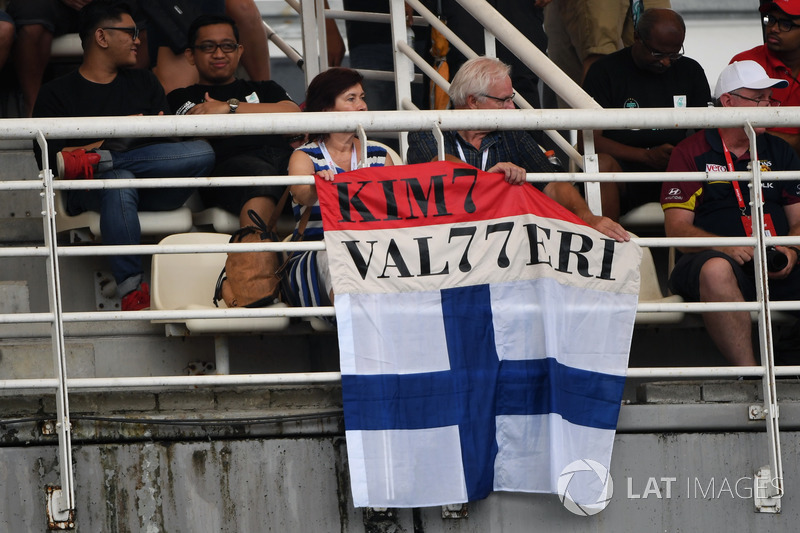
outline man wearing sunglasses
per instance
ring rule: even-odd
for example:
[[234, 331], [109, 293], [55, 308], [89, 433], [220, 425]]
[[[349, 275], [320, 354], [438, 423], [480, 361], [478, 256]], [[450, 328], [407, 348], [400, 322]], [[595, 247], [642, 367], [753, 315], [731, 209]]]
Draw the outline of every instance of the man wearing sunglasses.
[[[770, 171], [800, 171], [800, 158], [785, 141], [756, 127], [757, 160], [753, 160], [750, 150], [750, 141], [743, 127], [703, 129], [678, 144], [673, 150], [667, 172], [740, 172], [749, 170], [757, 163], [762, 173], [763, 226], [769, 236], [800, 235], [800, 181], [770, 181]], [[716, 178], [695, 182], [680, 181], [663, 183], [661, 203], [665, 214], [666, 237], [742, 237], [752, 234], [752, 209], [749, 182]], [[739, 302], [755, 300], [754, 247], [743, 246], [683, 247], [669, 279], [670, 289], [690, 301], [713, 302]], [[717, 104], [722, 107], [764, 107], [773, 105], [772, 92], [786, 86], [787, 81], [770, 77], [757, 62], [746, 60], [728, 65], [721, 73], [714, 92]], [[703, 316], [707, 331], [723, 356], [733, 365], [756, 365], [751, 338], [751, 320], [749, 311], [705, 312]], [[769, 296], [772, 300], [800, 300], [800, 271], [797, 267], [800, 249], [792, 246], [778, 246], [767, 252]]]
[[[685, 23], [678, 13], [669, 9], [648, 9], [640, 17], [633, 45], [599, 59], [588, 70], [583, 87], [602, 107], [610, 109], [686, 107], [707, 107], [711, 100], [709, 84], [701, 66], [691, 58], [684, 57]], [[601, 171], [618, 171], [635, 172], [662, 171], [666, 168], [672, 148], [688, 135], [687, 129], [664, 129], [628, 130], [595, 130], [595, 152], [606, 155], [600, 158]], [[614, 218], [643, 203], [659, 201], [660, 183], [608, 183], [601, 184], [604, 214]]]
[[[171, 91], [167, 97], [174, 114], [286, 113], [299, 112], [299, 108], [280, 85], [273, 81], [254, 81], [237, 79], [235, 75], [242, 56], [246, 52], [239, 42], [239, 32], [233, 20], [223, 15], [201, 15], [189, 27], [189, 42], [184, 54], [189, 63], [195, 66], [199, 74], [199, 84]], [[209, 139], [216, 153], [215, 176], [240, 176], [285, 175], [292, 150], [289, 139], [281, 135], [262, 134]], [[242, 227], [252, 225], [247, 211], [254, 209], [265, 221], [269, 219], [286, 186], [265, 186], [201, 188], [200, 194], [206, 206], [218, 206], [239, 217]]]
[[[76, 117], [162, 115], [169, 111], [165, 94], [158, 80], [149, 70], [135, 69], [140, 41], [137, 27], [127, 5], [105, 0], [95, 0], [81, 10], [80, 36], [85, 55], [79, 69], [42, 86], [33, 111], [34, 117]], [[171, 142], [167, 139], [142, 138], [120, 139], [85, 139], [49, 139], [50, 168], [57, 168], [60, 179], [126, 179], [137, 178], [207, 176], [213, 167], [214, 155], [212, 148], [204, 141]], [[141, 235], [138, 211], [172, 211], [184, 204], [192, 192], [191, 188], [130, 189], [72, 190], [66, 192], [66, 209], [71, 216], [86, 211], [99, 212], [103, 244], [122, 245], [140, 244]], [[109, 259], [123, 310], [138, 310], [150, 307], [149, 287], [143, 280], [142, 257], [134, 255], [112, 255]]]
[[[776, 0], [762, 3], [760, 8], [765, 34], [765, 43], [735, 55], [731, 61], [753, 60], [760, 64], [771, 77], [788, 81], [788, 86], [784, 88], [776, 88], [771, 96], [785, 106], [800, 106], [800, 82], [797, 77], [800, 73], [800, 0]], [[786, 140], [800, 154], [800, 127], [777, 127], [768, 129], [769, 132]]]

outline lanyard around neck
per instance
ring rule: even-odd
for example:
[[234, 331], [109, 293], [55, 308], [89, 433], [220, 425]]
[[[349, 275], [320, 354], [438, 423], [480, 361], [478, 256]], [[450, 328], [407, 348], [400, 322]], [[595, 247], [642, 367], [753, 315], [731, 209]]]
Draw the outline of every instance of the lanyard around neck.
[[[480, 153], [482, 154], [482, 160], [480, 169], [483, 171], [486, 171], [486, 167], [488, 160], [488, 148], [484, 148]], [[461, 160], [466, 162], [466, 157], [460, 142], [456, 139], [456, 146], [459, 153], [459, 156]]]
[[[743, 195], [738, 180], [732, 179], [731, 181], [739, 207], [743, 215], [746, 215], [748, 210], [743, 198]], [[729, 172], [735, 172], [735, 168], [733, 163], [731, 154], [720, 132], [720, 138]]]
[[[329, 152], [326, 147], [324, 141], [320, 140], [319, 142], [319, 146], [323, 156], [329, 168], [334, 174], [338, 173], [338, 168], [332, 159]], [[358, 168], [358, 163], [355, 145], [354, 143], [352, 147], [351, 158], [351, 163], [350, 170], [354, 170]]]

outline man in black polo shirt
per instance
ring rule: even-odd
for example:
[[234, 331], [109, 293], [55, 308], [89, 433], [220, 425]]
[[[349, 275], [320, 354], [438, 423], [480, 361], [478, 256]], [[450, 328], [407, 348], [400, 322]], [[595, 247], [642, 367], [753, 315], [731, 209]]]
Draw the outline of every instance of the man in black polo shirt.
[[[668, 237], [747, 236], [751, 231], [749, 182], [716, 180], [701, 182], [667, 182], [663, 184], [661, 201], [665, 214], [665, 229]], [[684, 247], [670, 278], [670, 289], [692, 301], [721, 302], [754, 300], [756, 295], [753, 263], [754, 249], [750, 246], [714, 246], [710, 247]], [[764, 203], [764, 228], [771, 236], [800, 235], [800, 183], [793, 181], [769, 181], [769, 171], [800, 170], [800, 159], [788, 143], [775, 136], [764, 133], [764, 128], [756, 128], [758, 160], [762, 174], [762, 195]], [[750, 143], [744, 128], [704, 129], [679, 143], [673, 150], [667, 172], [699, 171], [703, 172], [748, 171], [754, 162], [750, 153]], [[785, 80], [769, 78], [763, 68], [753, 60], [729, 64], [721, 74], [713, 94], [722, 107], [748, 107], [773, 105], [772, 88], [786, 86]], [[704, 312], [706, 328], [722, 354], [734, 365], [756, 365], [752, 347], [750, 314], [746, 311]], [[797, 248], [777, 246], [773, 254], [784, 263], [769, 273], [769, 298], [780, 300], [800, 300], [800, 273]]]
[[[706, 107], [711, 101], [708, 81], [702, 67], [693, 59], [683, 56], [683, 46], [686, 30], [682, 17], [674, 11], [667, 9], [648, 9], [642, 15], [638, 24], [633, 45], [597, 60], [589, 69], [582, 86], [602, 107], [609, 109], [685, 107]], [[666, 168], [672, 148], [687, 136], [687, 129], [628, 129], [624, 130], [595, 130], [596, 153], [608, 155], [601, 159], [601, 171], [621, 171], [632, 172], [662, 171]], [[657, 201], [660, 188], [659, 182], [640, 183], [603, 184], [603, 213], [612, 218], [644, 203]]]
[[[189, 46], [185, 52], [187, 58], [198, 70], [200, 83], [170, 92], [167, 97], [172, 111], [177, 114], [283, 113], [299, 111], [299, 107], [292, 101], [284, 89], [274, 81], [255, 82], [236, 78], [235, 74], [243, 52], [236, 26], [232, 19], [222, 15], [203, 15], [194, 21], [189, 30]], [[213, 176], [285, 175], [292, 149], [286, 136], [265, 134], [210, 139], [217, 158]], [[285, 187], [281, 185], [264, 186], [201, 188], [201, 196], [205, 204], [219, 206], [239, 217], [241, 226], [252, 224], [246, 212], [253, 208], [265, 221], [269, 219]]]

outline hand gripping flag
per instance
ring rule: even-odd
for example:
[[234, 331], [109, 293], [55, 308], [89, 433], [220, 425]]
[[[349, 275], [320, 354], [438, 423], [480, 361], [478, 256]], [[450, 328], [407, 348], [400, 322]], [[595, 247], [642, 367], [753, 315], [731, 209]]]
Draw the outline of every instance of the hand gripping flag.
[[638, 294], [641, 251], [634, 243], [619, 243], [600, 234], [529, 184], [517, 186], [506, 184], [501, 175], [482, 172], [466, 164], [440, 162], [396, 167], [368, 168], [338, 175], [333, 183], [317, 180], [338, 325], [347, 447], [355, 506], [412, 507], [451, 504], [484, 498], [493, 490], [555, 493], [561, 471], [575, 460], [593, 460], [608, 468], [623, 388]]

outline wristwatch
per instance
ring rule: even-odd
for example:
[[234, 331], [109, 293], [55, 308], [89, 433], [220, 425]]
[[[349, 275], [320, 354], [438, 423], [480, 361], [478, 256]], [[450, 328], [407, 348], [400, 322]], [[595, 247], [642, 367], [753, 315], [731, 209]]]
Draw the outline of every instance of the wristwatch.
[[240, 103], [238, 99], [232, 98], [228, 100], [227, 101], [227, 105], [228, 103], [230, 109], [229, 113], [236, 113]]

